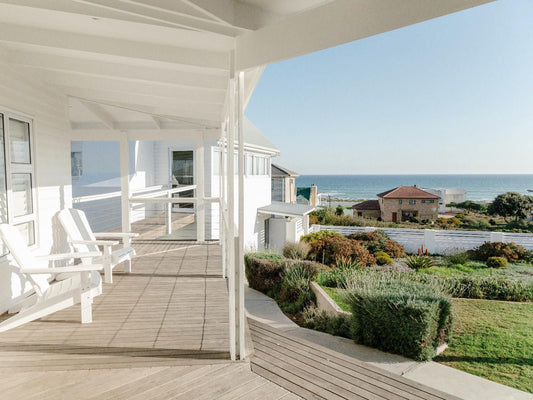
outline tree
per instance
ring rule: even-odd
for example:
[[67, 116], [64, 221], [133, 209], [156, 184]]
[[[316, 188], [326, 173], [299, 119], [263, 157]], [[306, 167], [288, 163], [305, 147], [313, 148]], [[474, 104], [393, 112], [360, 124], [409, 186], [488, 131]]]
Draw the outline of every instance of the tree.
[[526, 218], [530, 215], [533, 204], [533, 197], [522, 195], [516, 192], [508, 192], [503, 194], [498, 195], [488, 207], [488, 213], [491, 215], [498, 215], [503, 217], [507, 223], [507, 218], [513, 218], [516, 222]]
[[340, 205], [338, 205], [335, 210], [335, 214], [338, 216], [340, 216], [344, 215], [344, 210], [342, 206]]

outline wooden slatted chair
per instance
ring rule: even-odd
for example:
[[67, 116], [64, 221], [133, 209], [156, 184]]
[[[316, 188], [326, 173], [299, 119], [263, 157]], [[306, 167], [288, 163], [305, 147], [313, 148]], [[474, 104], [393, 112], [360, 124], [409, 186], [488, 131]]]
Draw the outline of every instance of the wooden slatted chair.
[[[92, 323], [92, 298], [102, 293], [101, 277], [98, 271], [102, 269], [102, 265], [81, 265], [55, 268], [45, 267], [42, 262], [49, 260], [71, 259], [83, 256], [88, 258], [87, 254], [78, 254], [74, 253], [54, 255], [37, 258], [32, 255], [18, 229], [7, 224], [0, 224], [0, 237], [11, 255], [20, 275], [32, 285], [34, 293], [19, 303], [17, 307], [17, 313], [0, 324], [0, 332], [3, 332], [79, 303], [81, 303], [81, 323]], [[50, 282], [45, 278], [59, 273], [67, 273], [63, 280]]]
[[[135, 233], [93, 233], [84, 212], [76, 209], [63, 209], [58, 214], [59, 220], [67, 234], [68, 240], [77, 252], [89, 252], [98, 251], [98, 246], [103, 246], [103, 254], [102, 258], [96, 261], [104, 266], [105, 283], [112, 283], [112, 272], [115, 266], [124, 262], [124, 272], [131, 273], [131, 260], [136, 254], [134, 248], [130, 246], [131, 238], [139, 236]], [[117, 245], [122, 241], [122, 248], [113, 250], [113, 246]], [[82, 259], [83, 263], [90, 262], [90, 260]]]

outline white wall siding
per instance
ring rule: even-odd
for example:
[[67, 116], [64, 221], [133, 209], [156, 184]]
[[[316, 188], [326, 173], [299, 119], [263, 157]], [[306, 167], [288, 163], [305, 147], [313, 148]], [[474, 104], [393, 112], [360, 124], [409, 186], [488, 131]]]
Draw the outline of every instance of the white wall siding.
[[[65, 243], [54, 217], [59, 209], [71, 206], [70, 149], [70, 128], [67, 113], [68, 108], [66, 96], [61, 95], [51, 88], [11, 67], [4, 65], [0, 65], [0, 108], [4, 108], [14, 113], [19, 113], [33, 118], [34, 158], [35, 174], [37, 223], [36, 232], [38, 247], [35, 252], [42, 253], [49, 252], [52, 248], [60, 250], [64, 247]], [[11, 280], [11, 270], [7, 265], [7, 258], [1, 260], [0, 271], [0, 304], [4, 302], [21, 294], [20, 281], [16, 279]], [[0, 313], [6, 311], [0, 308]]]

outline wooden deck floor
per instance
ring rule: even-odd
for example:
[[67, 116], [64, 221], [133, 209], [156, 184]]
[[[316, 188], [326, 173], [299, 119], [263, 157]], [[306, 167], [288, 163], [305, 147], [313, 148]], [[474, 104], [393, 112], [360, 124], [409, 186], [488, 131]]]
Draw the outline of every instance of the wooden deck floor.
[[102, 296], [95, 297], [93, 307], [93, 324], [79, 324], [79, 305], [0, 334], [0, 399], [244, 399], [279, 399], [290, 400], [299, 398], [286, 390], [253, 373], [248, 362], [229, 362], [228, 315], [227, 283], [221, 276], [221, 260], [220, 247], [216, 244], [178, 244], [174, 242], [145, 242], [134, 243], [138, 256], [133, 262], [131, 274], [121, 273], [119, 267], [115, 269], [113, 285], [104, 284]]

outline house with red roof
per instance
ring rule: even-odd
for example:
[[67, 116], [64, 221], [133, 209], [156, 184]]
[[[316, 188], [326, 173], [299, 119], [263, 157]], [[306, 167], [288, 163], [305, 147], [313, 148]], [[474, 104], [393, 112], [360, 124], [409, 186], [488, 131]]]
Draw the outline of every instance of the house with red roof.
[[353, 206], [354, 214], [361, 217], [374, 217], [379, 216], [383, 222], [394, 222], [407, 221], [413, 218], [432, 220], [438, 219], [439, 196], [433, 194], [419, 188], [416, 186], [400, 186], [377, 195], [378, 200], [371, 200], [360, 203]]

